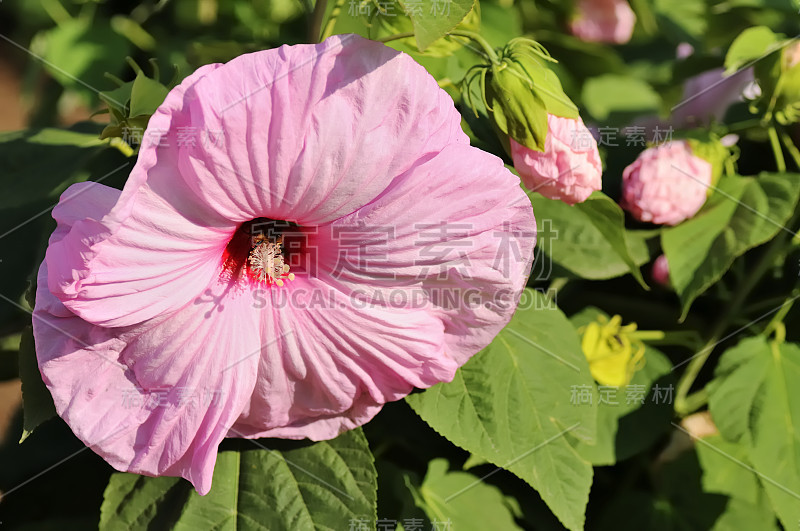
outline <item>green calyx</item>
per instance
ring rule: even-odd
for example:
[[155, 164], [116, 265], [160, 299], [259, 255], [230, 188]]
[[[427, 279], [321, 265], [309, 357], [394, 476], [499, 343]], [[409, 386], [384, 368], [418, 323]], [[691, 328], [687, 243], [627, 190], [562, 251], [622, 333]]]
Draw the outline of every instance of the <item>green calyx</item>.
[[101, 133], [101, 138], [120, 138], [128, 144], [137, 147], [142, 141], [142, 136], [152, 115], [163, 102], [171, 87], [177, 84], [177, 68], [173, 80], [166, 86], [158, 81], [159, 71], [155, 62], [151, 61], [154, 74], [153, 78], [147, 76], [143, 71], [132, 59], [128, 58], [129, 63], [136, 73], [134, 81], [124, 82], [111, 76], [118, 86], [115, 90], [99, 92], [100, 99], [107, 105], [110, 116], [110, 122]]
[[510, 41], [497, 55], [497, 61], [489, 65], [478, 65], [469, 71], [462, 85], [464, 100], [478, 116], [480, 110], [476, 103], [475, 82], [481, 103], [501, 134], [511, 138], [529, 149], [543, 152], [548, 128], [547, 119], [548, 114], [574, 119], [579, 117], [578, 109], [566, 95], [557, 76], [548, 66], [547, 62], [555, 62], [540, 44], [528, 39], [518, 38]]
[[687, 133], [685, 140], [689, 143], [693, 155], [705, 160], [711, 164], [712, 168], [712, 179], [708, 192], [709, 196], [721, 177], [726, 164], [733, 155], [730, 149], [724, 146], [716, 134], [708, 131], [697, 130]]

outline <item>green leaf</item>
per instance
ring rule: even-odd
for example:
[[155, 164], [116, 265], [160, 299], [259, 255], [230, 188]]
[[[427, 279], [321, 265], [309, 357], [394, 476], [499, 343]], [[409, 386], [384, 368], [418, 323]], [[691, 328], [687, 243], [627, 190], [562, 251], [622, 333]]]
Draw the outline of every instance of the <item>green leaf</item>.
[[429, 463], [428, 470], [421, 486], [417, 489], [412, 490], [417, 505], [424, 510], [435, 529], [449, 525], [449, 529], [468, 531], [482, 531], [490, 529], [507, 530], [522, 530], [514, 521], [513, 506], [513, 498], [508, 498], [496, 487], [483, 482], [480, 478], [468, 473], [457, 471], [449, 472], [447, 459], [435, 459]]
[[763, 173], [756, 178], [732, 176], [724, 177], [706, 204], [692, 219], [662, 232], [662, 245], [670, 266], [670, 280], [681, 300], [682, 306], [682, 319], [686, 316], [693, 301], [722, 277], [736, 258], [752, 248], [767, 242], [780, 231], [791, 216], [800, 195], [800, 175]]
[[[612, 465], [643, 451], [651, 445], [669, 429], [673, 413], [672, 401], [663, 395], [655, 396], [654, 385], [666, 393], [671, 393], [670, 389], [674, 384], [671, 374], [672, 364], [664, 354], [652, 347], [646, 345], [644, 366], [635, 372], [629, 386], [617, 388], [598, 404], [597, 439], [595, 444], [587, 444], [575, 438], [573, 444], [582, 456], [597, 466]], [[596, 308], [589, 307], [569, 319], [577, 329], [595, 320], [600, 315], [609, 316]]]
[[[709, 408], [715, 423], [720, 432], [728, 441], [739, 442], [748, 434], [749, 424], [749, 416], [745, 413], [752, 410], [755, 398], [763, 382], [769, 366], [769, 360], [766, 342], [760, 336], [743, 340], [736, 346], [727, 350], [720, 360], [715, 370], [715, 377], [707, 386], [709, 397]], [[763, 355], [753, 356], [754, 351], [761, 351]]]
[[38, 367], [34, 344], [32, 329], [28, 326], [23, 332], [20, 344], [19, 355], [19, 372], [22, 383], [23, 403], [23, 431], [20, 442], [24, 441], [38, 426], [56, 415], [56, 411], [51, 394], [45, 385]]
[[661, 103], [661, 99], [657, 92], [646, 82], [636, 77], [616, 74], [605, 74], [587, 80], [583, 87], [582, 98], [586, 110], [597, 120], [623, 120], [630, 117], [657, 112]]
[[760, 485], [758, 476], [752, 471], [748, 456], [748, 448], [746, 444], [732, 442], [727, 440], [722, 435], [714, 435], [705, 437], [695, 445], [699, 461], [703, 471], [702, 479], [703, 491], [722, 494], [755, 504], [759, 503], [763, 491]]
[[[793, 344], [777, 344], [758, 337], [748, 339], [724, 353], [714, 379], [709, 385], [710, 409], [714, 419], [720, 426], [722, 435], [738, 435], [749, 448], [748, 457], [764, 488], [776, 513], [785, 527], [795, 527], [800, 519], [800, 435], [796, 428], [800, 423], [800, 391], [795, 384], [800, 376], [800, 346]], [[737, 396], [737, 389], [743, 397]]]
[[363, 521], [373, 528], [376, 517], [377, 475], [367, 441], [360, 428], [341, 435], [336, 439], [309, 444], [289, 444], [284, 441], [264, 441], [271, 446], [280, 445], [280, 450], [269, 450], [255, 447], [251, 441], [229, 441], [239, 448], [234, 451], [221, 451], [217, 459], [211, 491], [205, 496], [199, 496], [185, 480], [165, 477], [155, 478], [119, 473], [113, 475], [106, 490], [101, 512], [100, 530], [169, 528], [179, 530], [213, 529], [222, 530], [261, 529], [347, 529], [355, 521]]
[[424, 0], [411, 6], [403, 0], [399, 0], [404, 10], [412, 20], [418, 49], [423, 52], [434, 42], [444, 36], [462, 22], [474, 6], [474, 0], [451, 0], [447, 1], [437, 0]]
[[570, 398], [576, 385], [594, 392], [594, 385], [575, 330], [563, 314], [541, 294], [527, 289], [524, 299], [530, 303], [520, 306], [509, 324], [488, 347], [477, 354], [457, 372], [452, 382], [439, 384], [423, 392], [406, 397], [407, 402], [434, 429], [455, 444], [515, 474], [534, 487], [564, 525], [571, 530], [583, 529], [584, 513], [593, 476], [592, 466], [583, 459], [564, 436], [568, 433], [587, 441], [595, 439], [597, 404], [575, 406]]
[[782, 40], [771, 29], [765, 26], [756, 26], [745, 30], [737, 36], [730, 46], [726, 55], [724, 64], [727, 76], [732, 74], [747, 64], [762, 57], [769, 51], [777, 49], [776, 45]]
[[[379, 36], [384, 36], [409, 33], [414, 33], [414, 22], [405, 12], [399, 0], [379, 3], [380, 9], [389, 13], [376, 15], [375, 20], [379, 25], [380, 29]], [[389, 45], [407, 53], [420, 54], [426, 58], [449, 58], [464, 47], [464, 39], [438, 39], [433, 42], [421, 53], [417, 47], [417, 43], [404, 39], [392, 41]], [[479, 32], [481, 25], [481, 6], [476, 3], [475, 6], [455, 28], [461, 30]], [[419, 4], [414, 4], [414, 11], [418, 11]]]
[[780, 346], [772, 345], [769, 353], [754, 351], [754, 355], [769, 356], [769, 367], [762, 386], [756, 396], [753, 404], [750, 433], [751, 440], [750, 459], [762, 479], [762, 483], [780, 520], [787, 529], [798, 525], [800, 521], [800, 433], [796, 430], [800, 423], [800, 393], [796, 384], [800, 375], [800, 347], [795, 344], [785, 344]]
[[619, 206], [607, 196], [600, 192], [595, 192], [585, 202], [570, 206], [561, 201], [548, 199], [538, 194], [529, 193], [537, 221], [538, 248], [562, 267], [580, 277], [590, 279], [605, 279], [620, 276], [629, 272], [646, 288], [638, 266], [649, 261], [649, 254], [644, 239], [629, 237], [624, 225], [624, 214]]

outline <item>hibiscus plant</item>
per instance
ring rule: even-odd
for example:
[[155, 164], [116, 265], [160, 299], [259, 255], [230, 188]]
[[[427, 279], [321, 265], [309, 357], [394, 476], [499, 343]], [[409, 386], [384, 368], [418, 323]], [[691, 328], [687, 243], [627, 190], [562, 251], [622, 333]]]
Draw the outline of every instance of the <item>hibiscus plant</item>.
[[4, 1], [1, 5], [0, 89], [8, 95], [0, 108], [0, 175], [2, 179], [0, 282], [0, 525], [15, 529], [513, 530], [518, 529], [792, 529], [800, 525], [800, 291], [800, 50], [797, 0], [751, 1], [687, 0], [278, 0]]

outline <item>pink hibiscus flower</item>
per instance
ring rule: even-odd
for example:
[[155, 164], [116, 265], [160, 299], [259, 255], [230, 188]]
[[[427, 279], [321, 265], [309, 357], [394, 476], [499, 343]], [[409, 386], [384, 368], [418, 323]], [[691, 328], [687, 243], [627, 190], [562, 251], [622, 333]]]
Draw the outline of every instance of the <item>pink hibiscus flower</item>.
[[535, 223], [529, 201], [499, 159], [469, 146], [452, 101], [427, 72], [409, 57], [380, 44], [352, 36], [336, 36], [319, 45], [288, 46], [238, 57], [229, 63], [203, 66], [172, 91], [150, 121], [137, 162], [122, 192], [96, 183], [78, 183], [65, 192], [53, 215], [58, 223], [39, 273], [33, 326], [40, 369], [60, 415], [82, 441], [120, 471], [187, 477], [201, 494], [209, 491], [218, 445], [224, 437], [267, 437], [327, 439], [369, 421], [385, 403], [453, 377], [457, 368], [490, 342], [511, 317], [531, 264]]

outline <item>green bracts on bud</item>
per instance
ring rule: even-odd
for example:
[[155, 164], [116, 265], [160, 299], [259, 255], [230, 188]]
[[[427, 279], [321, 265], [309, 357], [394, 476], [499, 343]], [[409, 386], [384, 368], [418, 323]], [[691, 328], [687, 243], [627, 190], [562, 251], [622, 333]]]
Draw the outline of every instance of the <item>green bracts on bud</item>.
[[[131, 61], [132, 65], [137, 74], [134, 80], [129, 82], [123, 82], [114, 78], [119, 87], [111, 91], [100, 92], [99, 97], [107, 105], [111, 120], [101, 134], [101, 138], [110, 138], [119, 137], [131, 144], [129, 136], [139, 140], [134, 143], [141, 143], [141, 136], [147, 127], [150, 117], [163, 102], [170, 88], [158, 81], [158, 68], [153, 64], [155, 79], [146, 76], [140, 67]], [[169, 87], [177, 83], [177, 72]]]
[[470, 70], [462, 85], [464, 100], [478, 114], [472, 90], [474, 81], [478, 81], [481, 101], [500, 132], [532, 150], [543, 151], [548, 128], [547, 118], [548, 114], [574, 119], [579, 116], [577, 108], [565, 94], [558, 78], [546, 63], [554, 61], [540, 45], [534, 41], [520, 38], [511, 40], [498, 54], [498, 62], [488, 65], [479, 65]]
[[726, 163], [732, 156], [730, 149], [724, 146], [717, 135], [708, 131], [696, 130], [687, 134], [686, 140], [689, 144], [692, 150], [692, 154], [710, 163], [712, 168], [711, 186], [709, 188], [709, 196], [718, 182], [722, 175]]

